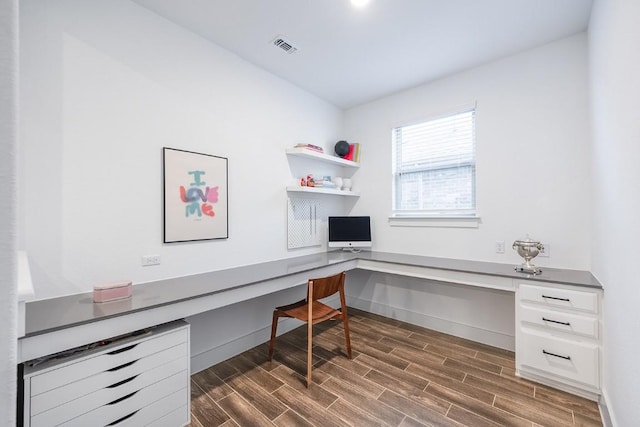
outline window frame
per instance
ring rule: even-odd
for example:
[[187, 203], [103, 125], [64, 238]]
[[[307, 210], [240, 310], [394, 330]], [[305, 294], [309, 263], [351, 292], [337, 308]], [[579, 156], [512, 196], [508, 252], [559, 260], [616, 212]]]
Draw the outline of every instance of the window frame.
[[[421, 119], [403, 123], [392, 126], [391, 131], [392, 142], [391, 146], [392, 152], [392, 206], [389, 224], [396, 226], [457, 227], [469, 228], [477, 228], [481, 222], [478, 214], [477, 191], [477, 137], [476, 133], [477, 103], [469, 104], [437, 114], [433, 114]], [[472, 112], [472, 156], [472, 160], [467, 163], [467, 167], [471, 165], [472, 173], [472, 191], [473, 205], [471, 209], [451, 210], [451, 211], [435, 209], [431, 211], [422, 209], [408, 210], [397, 209], [398, 176], [397, 145], [396, 134], [398, 129], [417, 125], [470, 112]], [[421, 171], [434, 171], [444, 169], [441, 167], [427, 167]], [[465, 166], [460, 163], [456, 168]]]

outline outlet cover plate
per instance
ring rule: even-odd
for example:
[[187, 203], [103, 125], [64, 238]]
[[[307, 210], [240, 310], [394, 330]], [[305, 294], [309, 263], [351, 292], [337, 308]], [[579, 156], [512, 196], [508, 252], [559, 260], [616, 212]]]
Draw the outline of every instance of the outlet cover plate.
[[141, 265], [144, 266], [148, 266], [159, 265], [161, 262], [160, 255], [146, 255], [141, 257]]

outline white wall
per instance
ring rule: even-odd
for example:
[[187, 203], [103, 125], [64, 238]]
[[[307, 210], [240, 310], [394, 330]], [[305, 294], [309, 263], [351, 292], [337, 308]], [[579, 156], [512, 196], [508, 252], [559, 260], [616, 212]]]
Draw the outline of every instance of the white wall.
[[[363, 193], [353, 213], [372, 214], [374, 250], [518, 264], [522, 261], [510, 247], [512, 242], [528, 233], [533, 237], [551, 245], [551, 257], [535, 259], [537, 265], [577, 269], [589, 269], [590, 179], [590, 156], [587, 81], [587, 41], [584, 33], [494, 62], [348, 110], [345, 117], [346, 134], [351, 142], [362, 142], [362, 167], [355, 185]], [[477, 101], [477, 209], [482, 221], [478, 229], [392, 227], [387, 223], [391, 210], [391, 127], [425, 118]], [[495, 241], [506, 241], [506, 254], [495, 254]]]
[[[338, 140], [342, 114], [338, 109], [131, 2], [123, 0], [105, 2], [25, 0], [21, 13], [22, 69], [22, 172], [20, 184], [21, 210], [20, 244], [27, 248], [31, 258], [37, 299], [91, 290], [94, 284], [127, 278], [137, 283], [314, 252], [320, 248], [289, 252], [286, 245], [286, 186], [291, 180], [290, 165], [283, 151], [300, 140], [326, 145]], [[183, 244], [162, 244], [162, 173], [161, 150], [164, 145], [229, 158], [229, 239]], [[141, 267], [141, 255], [158, 253], [163, 261], [160, 266]], [[331, 199], [326, 199], [327, 210], [334, 208]]]
[[640, 2], [624, 0], [595, 0], [589, 28], [590, 81], [593, 133], [593, 212], [592, 271], [604, 286], [604, 395], [615, 426], [637, 425], [640, 418], [640, 365], [637, 358], [640, 353], [640, 289], [638, 277], [634, 269], [638, 262], [639, 253], [637, 240], [640, 235], [640, 169], [637, 164], [640, 159], [640, 53], [637, 47], [640, 43]]
[[[19, 244], [29, 252], [36, 299], [90, 291], [94, 284], [126, 279], [138, 283], [322, 251], [324, 247], [287, 251], [285, 187], [302, 166], [288, 161], [284, 150], [303, 140], [330, 148], [340, 137], [342, 111], [129, 1], [115, 0], [106, 2], [26, 0], [21, 3], [21, 131], [19, 197], [20, 207]], [[179, 244], [162, 244], [162, 146], [223, 156], [229, 159], [229, 239]], [[242, 340], [236, 351], [265, 341], [273, 307], [300, 297], [299, 288], [236, 306], [232, 311], [216, 311], [192, 318], [193, 358], [229, 354], [215, 347]], [[324, 213], [342, 213], [349, 205], [334, 198], [323, 198]], [[159, 266], [141, 267], [141, 255], [160, 254], [162, 262]]]
[[8, 425], [16, 425], [16, 406], [17, 320], [16, 213], [17, 170], [16, 166], [17, 152], [17, 132], [18, 56], [18, 0], [0, 1], [0, 112], [0, 186], [0, 292], [2, 296], [0, 300], [0, 318], [2, 325], [0, 329], [0, 390], [0, 418]]

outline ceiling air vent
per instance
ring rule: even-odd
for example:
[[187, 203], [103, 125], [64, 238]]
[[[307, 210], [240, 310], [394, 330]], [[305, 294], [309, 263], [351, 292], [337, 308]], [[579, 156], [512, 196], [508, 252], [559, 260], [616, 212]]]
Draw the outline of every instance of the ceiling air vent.
[[297, 49], [292, 43], [288, 41], [282, 36], [278, 36], [272, 41], [273, 45], [277, 47], [290, 54], [296, 53]]

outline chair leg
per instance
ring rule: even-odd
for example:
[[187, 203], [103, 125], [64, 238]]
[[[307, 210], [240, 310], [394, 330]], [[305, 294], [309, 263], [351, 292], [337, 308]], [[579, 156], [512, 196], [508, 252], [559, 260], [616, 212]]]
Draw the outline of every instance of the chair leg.
[[308, 322], [308, 334], [307, 365], [307, 387], [308, 389], [312, 381], [312, 341], [313, 327], [313, 323], [310, 319]]
[[278, 310], [274, 310], [272, 322], [271, 334], [268, 355], [271, 362], [272, 358], [274, 350], [276, 334], [278, 321], [280, 316]]
[[353, 358], [352, 357], [352, 354], [350, 338], [350, 333], [347, 314], [345, 309], [342, 314], [343, 320], [344, 329], [347, 352], [349, 359]]
[[344, 288], [341, 288], [339, 294], [340, 292], [341, 308], [341, 314], [343, 321], [346, 345], [347, 349], [347, 353], [350, 360], [352, 356], [350, 337], [350, 333], [348, 321], [348, 316], [347, 311], [346, 300], [344, 292]]

